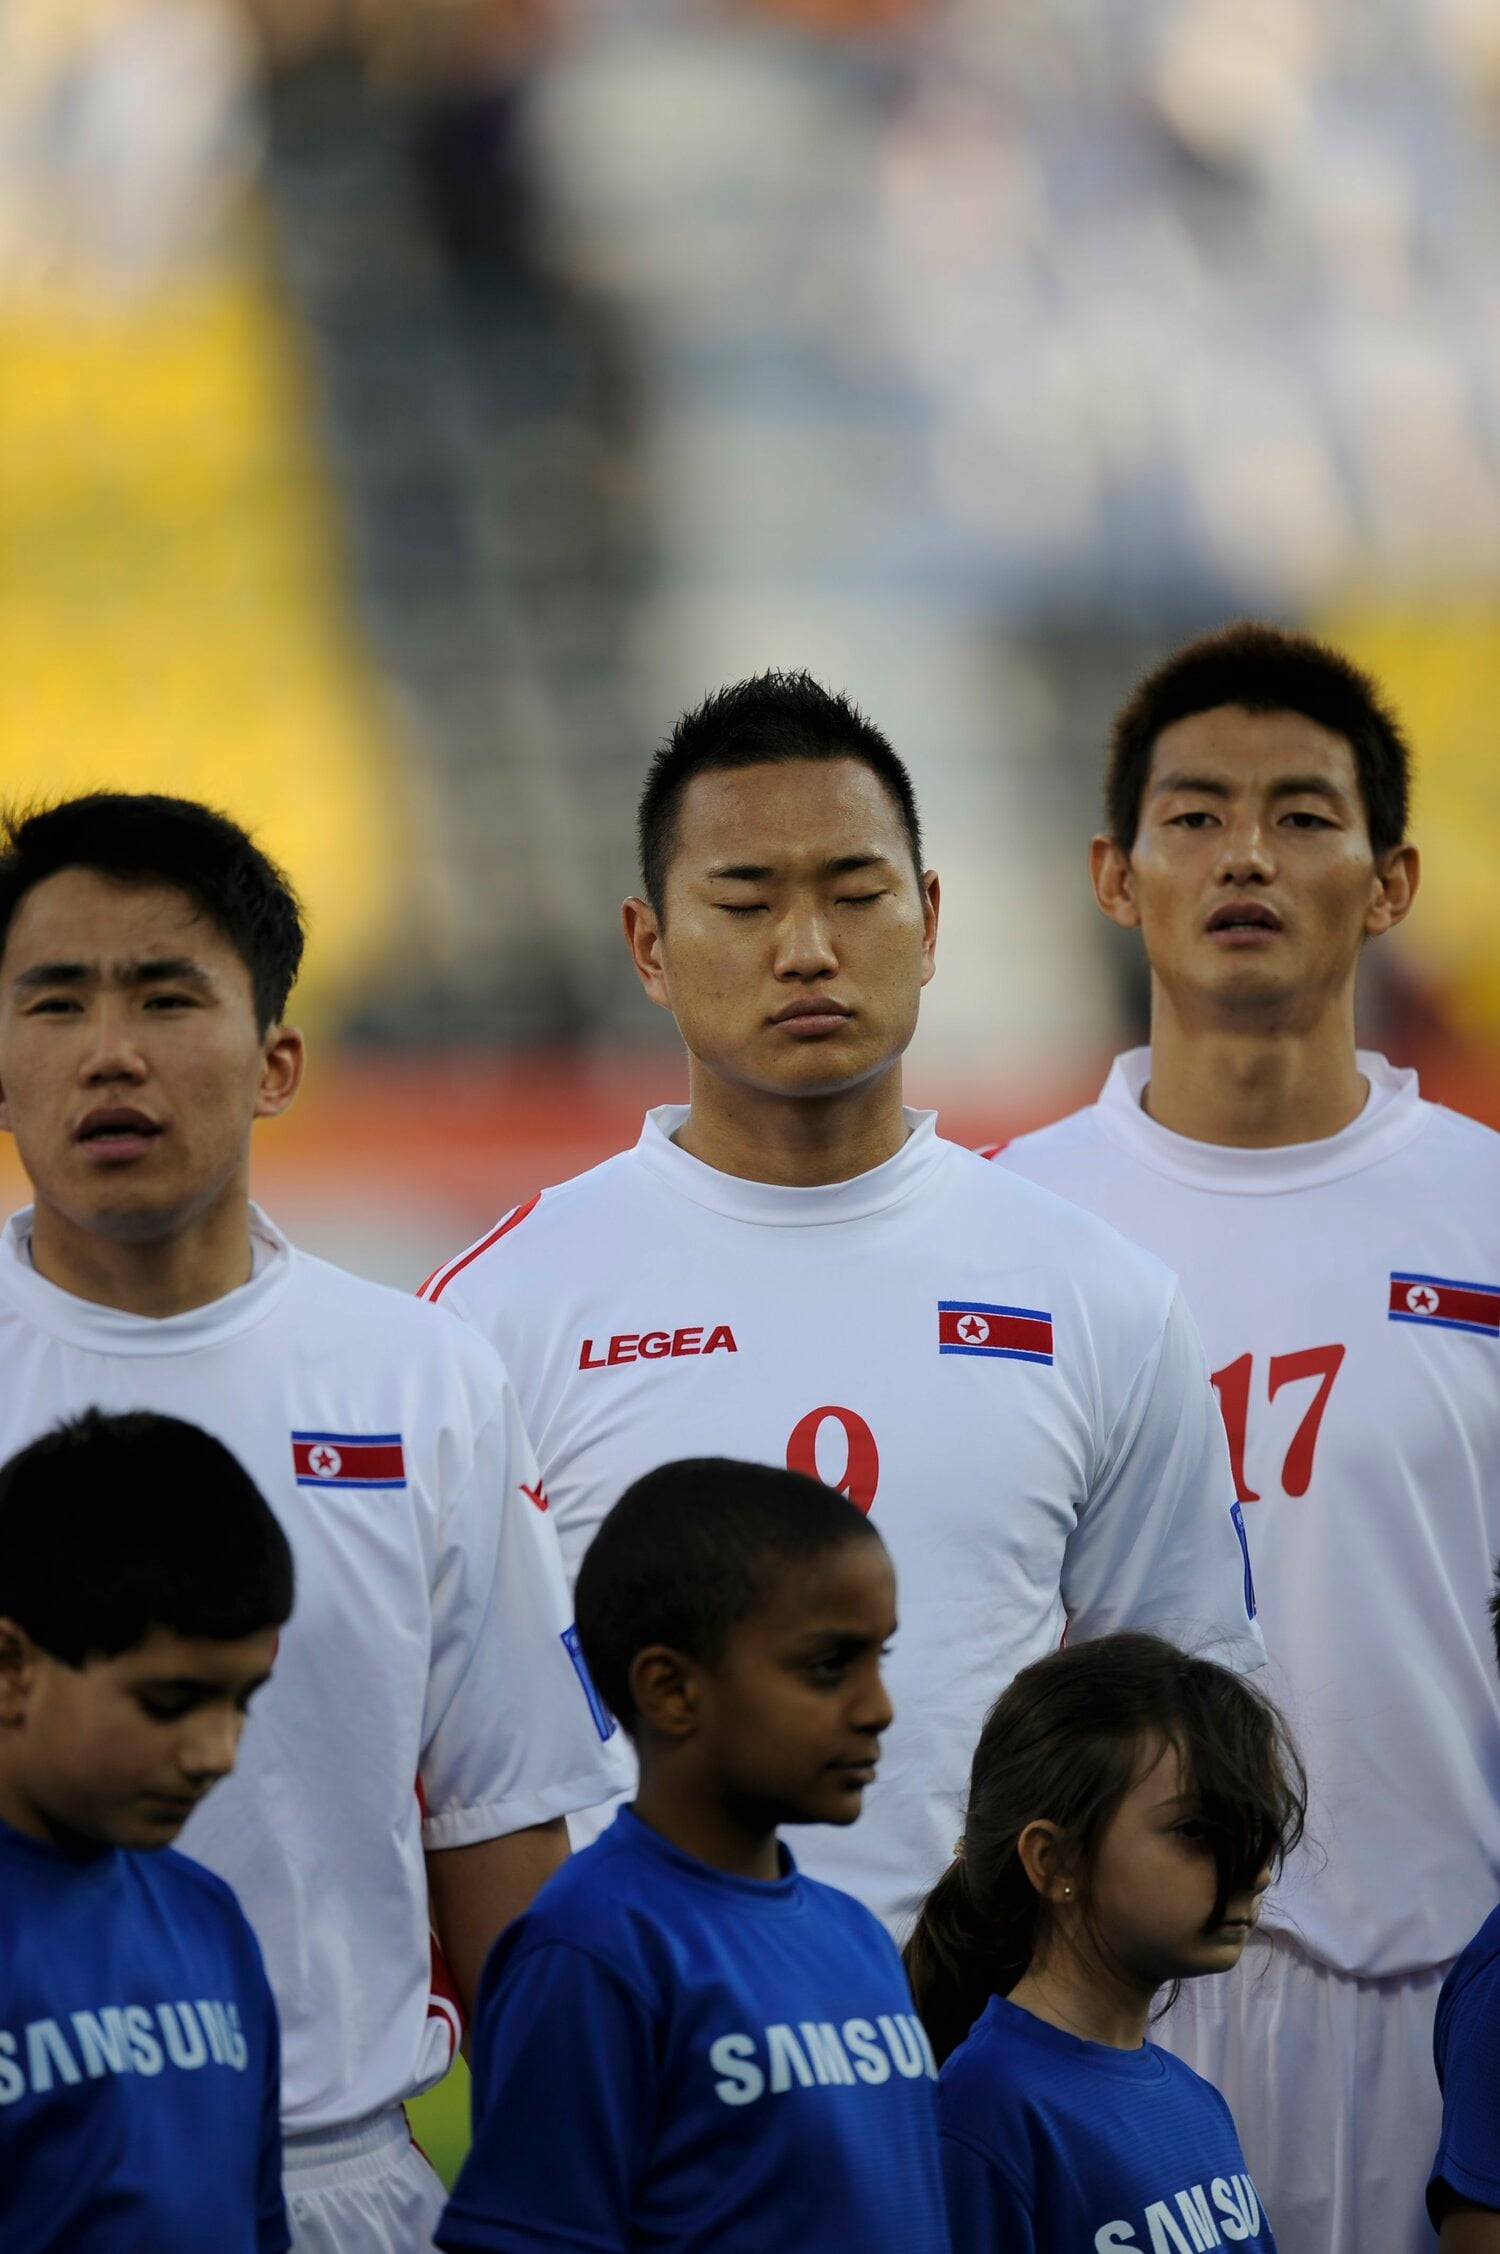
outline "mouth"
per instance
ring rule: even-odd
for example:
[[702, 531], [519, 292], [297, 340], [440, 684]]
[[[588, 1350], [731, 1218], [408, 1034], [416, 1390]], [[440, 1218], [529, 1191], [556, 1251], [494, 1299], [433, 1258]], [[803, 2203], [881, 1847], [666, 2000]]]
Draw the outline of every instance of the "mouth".
[[773, 1015], [769, 1023], [782, 1028], [794, 1037], [807, 1038], [836, 1032], [849, 1022], [853, 1014], [847, 1007], [825, 996], [804, 998], [792, 1003]]
[[73, 1140], [91, 1159], [105, 1163], [121, 1161], [137, 1157], [159, 1140], [164, 1131], [160, 1124], [141, 1111], [128, 1107], [105, 1107], [89, 1113], [74, 1132]]
[[834, 1762], [829, 1765], [831, 1772], [848, 1786], [867, 1786], [874, 1781], [878, 1767], [878, 1759], [872, 1758], [864, 1761], [848, 1762]]
[[179, 1825], [185, 1822], [198, 1806], [200, 1796], [193, 1795], [183, 1796], [153, 1794], [144, 1794], [142, 1805], [149, 1819], [158, 1822], [171, 1822]]
[[1264, 902], [1238, 900], [1223, 903], [1211, 913], [1205, 925], [1206, 934], [1223, 946], [1262, 945], [1282, 932], [1283, 926], [1280, 916]]

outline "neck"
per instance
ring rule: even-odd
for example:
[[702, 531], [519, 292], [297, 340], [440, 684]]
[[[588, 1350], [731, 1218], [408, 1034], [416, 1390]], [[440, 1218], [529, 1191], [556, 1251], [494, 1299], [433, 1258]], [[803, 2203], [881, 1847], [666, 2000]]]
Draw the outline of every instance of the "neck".
[[1122, 2049], [1138, 2050], [1146, 2039], [1155, 1989], [1141, 1987], [1122, 1973], [1082, 1959], [1072, 1948], [1058, 1947], [1033, 1963], [1009, 1994], [1009, 2001], [1054, 2027], [1086, 2040]]
[[698, 1780], [645, 1765], [633, 1806], [638, 1818], [674, 1846], [715, 1869], [740, 1877], [772, 1882], [781, 1876], [777, 1831], [727, 1804]]
[[712, 1075], [694, 1058], [690, 1060], [689, 1114], [674, 1138], [680, 1148], [718, 1171], [755, 1182], [790, 1187], [817, 1187], [850, 1180], [884, 1163], [901, 1149], [908, 1135], [902, 1104], [901, 1064], [897, 1060], [868, 1082], [827, 1096], [790, 1097], [727, 1082]]
[[164, 1319], [216, 1301], [249, 1280], [253, 1270], [247, 1192], [242, 1186], [172, 1233], [145, 1241], [121, 1241], [86, 1230], [39, 1199], [33, 1215], [32, 1260], [39, 1275], [75, 1297], [143, 1317]]
[[83, 1839], [66, 1828], [51, 1821], [30, 1797], [17, 1780], [0, 1772], [0, 1821], [19, 1833], [52, 1846], [68, 1848], [80, 1855], [99, 1851], [99, 1843]]
[[1144, 1101], [1149, 1116], [1174, 1133], [1197, 1141], [1239, 1148], [1271, 1148], [1325, 1139], [1339, 1133], [1359, 1115], [1369, 1091], [1356, 1061], [1352, 987], [1336, 1009], [1307, 1024], [1226, 1024], [1221, 1020], [1205, 1022], [1153, 981], [1150, 1082]]

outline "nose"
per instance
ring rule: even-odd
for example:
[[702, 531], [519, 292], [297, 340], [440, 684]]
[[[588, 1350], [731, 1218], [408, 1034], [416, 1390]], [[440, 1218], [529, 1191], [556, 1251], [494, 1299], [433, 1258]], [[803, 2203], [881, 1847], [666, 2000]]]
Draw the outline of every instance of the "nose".
[[124, 996], [100, 995], [90, 1013], [89, 1033], [80, 1064], [80, 1075], [88, 1086], [120, 1081], [137, 1086], [147, 1077], [147, 1067], [139, 1048], [132, 1014]]
[[1226, 825], [1221, 843], [1216, 874], [1220, 882], [1229, 886], [1270, 881], [1274, 874], [1273, 834], [1258, 808], [1237, 809]]
[[876, 1738], [889, 1728], [894, 1718], [894, 1708], [880, 1669], [876, 1664], [868, 1678], [860, 1684], [855, 1709], [850, 1718], [852, 1726], [862, 1733]]
[[183, 1740], [178, 1753], [179, 1766], [188, 1782], [197, 1787], [205, 1787], [219, 1781], [232, 1771], [245, 1718], [236, 1710], [204, 1710], [192, 1718], [192, 1727]]
[[831, 926], [825, 911], [817, 903], [803, 902], [789, 908], [778, 928], [774, 968], [776, 977], [789, 980], [815, 979], [834, 975], [838, 968], [838, 957], [832, 942]]

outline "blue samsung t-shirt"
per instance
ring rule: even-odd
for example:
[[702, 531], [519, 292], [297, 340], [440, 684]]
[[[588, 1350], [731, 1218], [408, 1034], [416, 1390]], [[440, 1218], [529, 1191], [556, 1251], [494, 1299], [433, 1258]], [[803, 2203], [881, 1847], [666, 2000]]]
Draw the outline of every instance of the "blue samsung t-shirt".
[[798, 1874], [788, 1855], [779, 1881], [759, 1882], [726, 1875], [675, 1849], [626, 1808], [602, 1837], [567, 1863], [490, 1952], [477, 2001], [473, 2145], [437, 2235], [440, 2247], [526, 2254], [564, 2248], [601, 2254], [650, 2249], [690, 2254], [949, 2254], [935, 2133], [935, 2072], [897, 1953], [877, 1919], [848, 1896]]
[[1455, 1962], [1441, 1987], [1434, 2030], [1434, 2057], [1443, 2100], [1441, 2137], [1427, 2192], [1428, 2208], [1435, 2226], [1439, 2226], [1444, 2205], [1443, 2187], [1478, 2206], [1500, 2210], [1500, 1951], [1500, 1912], [1497, 1908]]
[[997, 1996], [943, 2067], [939, 2097], [940, 2142], [953, 2245], [962, 2254], [1108, 2254], [1115, 2249], [1149, 2249], [1151, 2254], [1196, 2254], [1220, 2246], [1247, 2254], [1274, 2254], [1275, 2242], [1245, 2165], [1234, 2123], [1222, 2095], [1181, 2061], [1149, 2042], [1133, 2051], [1077, 2039]]
[[6, 2254], [283, 2254], [290, 2242], [280, 2183], [279, 2044], [275, 2010], [256, 1941], [231, 1890], [218, 1877], [171, 1850], [73, 1856], [0, 1823], [0, 2246]]

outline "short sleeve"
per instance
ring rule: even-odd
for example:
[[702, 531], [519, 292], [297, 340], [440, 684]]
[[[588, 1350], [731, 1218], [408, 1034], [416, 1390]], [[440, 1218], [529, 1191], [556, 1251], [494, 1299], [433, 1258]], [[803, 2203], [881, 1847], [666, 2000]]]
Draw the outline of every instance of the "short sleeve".
[[465, 1339], [466, 1350], [481, 1353], [494, 1372], [494, 1406], [479, 1428], [471, 1462], [456, 1464], [443, 1518], [433, 1592], [432, 1648], [421, 1769], [425, 1803], [424, 1844], [430, 1851], [472, 1844], [604, 1802], [629, 1784], [616, 1726], [594, 1693], [576, 1645], [564, 1571], [541, 1480], [515, 1397], [497, 1356]]
[[1248, 1670], [1264, 1664], [1248, 1551], [1235, 1493], [1225, 1432], [1198, 1332], [1179, 1290], [1174, 1294], [1156, 1351], [1149, 1355], [1112, 1416], [1099, 1475], [1067, 1545], [1061, 1589], [1071, 1629], [1080, 1639], [1130, 1627], [1155, 1631], [1196, 1653]]
[[945, 2133], [940, 2136], [939, 2146], [950, 2236], [954, 2248], [965, 2254], [1038, 2254], [1031, 2207], [1001, 2167], [991, 2158], [964, 2141]]
[[1452, 2194], [1485, 2208], [1500, 2210], [1500, 2111], [1494, 2099], [1500, 2084], [1500, 1961], [1497, 1957], [1467, 1979], [1452, 2000], [1440, 2002], [1435, 2049], [1443, 2100], [1441, 2136], [1427, 2191], [1428, 2210], [1436, 2228]]
[[286, 2254], [293, 2241], [283, 2193], [283, 2161], [280, 2117], [281, 2089], [279, 2024], [272, 1994], [262, 1970], [261, 1979], [264, 1989], [264, 2040], [259, 2145], [257, 2160], [257, 2254]]
[[564, 1943], [547, 1942], [507, 1961], [503, 1942], [486, 1969], [476, 2013], [473, 2141], [435, 2238], [442, 2249], [514, 2254], [576, 2248], [580, 2254], [624, 2254], [631, 2243], [638, 2183], [649, 2157], [656, 2107], [656, 2031], [653, 2012], [623, 1980], [588, 1954]]

